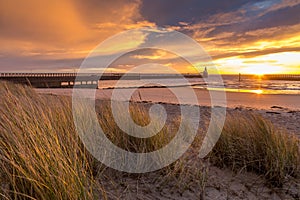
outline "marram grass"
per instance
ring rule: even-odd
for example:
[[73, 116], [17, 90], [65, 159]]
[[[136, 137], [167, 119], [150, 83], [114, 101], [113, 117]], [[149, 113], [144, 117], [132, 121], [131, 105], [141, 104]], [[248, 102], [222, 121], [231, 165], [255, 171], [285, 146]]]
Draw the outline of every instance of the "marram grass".
[[[106, 198], [105, 191], [99, 183], [102, 175], [106, 177], [104, 167], [91, 156], [84, 147], [76, 132], [73, 120], [71, 103], [70, 98], [47, 95], [39, 95], [29, 87], [2, 82], [0, 88], [0, 199], [93, 199]], [[217, 165], [230, 167], [234, 170], [246, 169], [264, 175], [268, 181], [274, 185], [281, 185], [287, 177], [299, 175], [299, 139], [294, 136], [275, 129], [272, 124], [258, 115], [241, 113], [235, 113], [228, 116], [220, 138], [210, 155], [211, 160]], [[96, 107], [99, 123], [110, 140], [116, 145], [128, 151], [145, 153], [157, 150], [166, 145], [174, 136], [179, 126], [179, 120], [175, 120], [169, 125], [164, 126], [155, 136], [147, 139], [141, 139], [130, 136], [121, 131], [114, 121], [109, 106], [109, 102], [101, 102]], [[206, 168], [196, 159], [191, 160], [189, 155], [185, 155], [176, 162], [157, 172], [161, 176], [157, 179], [162, 185], [169, 184], [168, 181], [177, 182], [176, 186], [181, 190], [187, 189], [197, 181], [200, 191], [204, 190], [206, 179]], [[142, 126], [148, 125], [150, 119], [146, 109], [136, 104], [131, 104], [130, 114], [135, 122]], [[189, 131], [188, 124], [185, 131]]]
[[[1, 82], [0, 87], [1, 100], [0, 105], [0, 197], [5, 199], [93, 199], [106, 198], [105, 192], [100, 184], [101, 176], [105, 176], [105, 167], [95, 160], [84, 147], [76, 132], [72, 116], [71, 98], [48, 95], [39, 95], [30, 87]], [[128, 151], [137, 152], [150, 152], [159, 149], [167, 144], [174, 136], [179, 126], [179, 120], [173, 120], [172, 126], [166, 125], [155, 136], [145, 139], [135, 138], [124, 133], [115, 123], [109, 106], [111, 102], [100, 102], [96, 107], [99, 123], [110, 140], [115, 144]], [[189, 166], [181, 159], [171, 165], [159, 171], [160, 176], [158, 178], [161, 183], [165, 183], [171, 180], [181, 180], [175, 185], [187, 187], [198, 175], [201, 187], [205, 184], [202, 175], [203, 169]], [[135, 123], [145, 127], [150, 121], [149, 116], [146, 109], [136, 104], [131, 104], [130, 113]], [[85, 113], [91, 112], [83, 107]], [[159, 119], [152, 119], [157, 124]], [[185, 131], [189, 131], [188, 126]]]
[[273, 124], [258, 114], [241, 112], [237, 112], [228, 115], [220, 138], [210, 155], [212, 160], [216, 165], [224, 167], [225, 166], [230, 167], [234, 170], [239, 170], [244, 169], [255, 172], [264, 176], [268, 181], [272, 185], [278, 186], [282, 185], [289, 176], [296, 177], [300, 175], [300, 165], [299, 138], [282, 130], [274, 127]]
[[0, 107], [0, 193], [2, 198], [7, 199], [90, 199], [94, 199], [94, 191], [95, 183], [91, 168], [92, 159], [87, 153], [80, 142], [73, 125], [70, 101], [64, 98], [56, 98], [53, 96], [39, 96], [31, 89], [27, 87], [15, 85], [8, 83], [0, 83], [0, 94], [1, 96]]

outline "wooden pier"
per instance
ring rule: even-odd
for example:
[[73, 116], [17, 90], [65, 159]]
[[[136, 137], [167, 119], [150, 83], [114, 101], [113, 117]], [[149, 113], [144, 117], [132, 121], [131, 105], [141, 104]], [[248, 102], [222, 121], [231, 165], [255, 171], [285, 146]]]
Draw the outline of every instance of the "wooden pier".
[[296, 81], [300, 81], [300, 74], [267, 74], [269, 75], [264, 75], [263, 74], [262, 79], [269, 80], [283, 80]]
[[[74, 87], [74, 85], [77, 85], [81, 87], [92, 88], [96, 88], [98, 87], [98, 83], [99, 77], [94, 75], [88, 74], [81, 74], [79, 75], [75, 73], [0, 73], [0, 80], [3, 80], [15, 83], [22, 84], [30, 85], [30, 86], [38, 88], [67, 88]], [[110, 79], [116, 78], [118, 77], [111, 76]]]
[[[98, 88], [98, 82], [101, 80], [118, 80], [122, 78], [124, 74], [120, 73], [108, 73], [104, 74], [103, 73], [101, 77], [96, 74], [80, 73], [82, 74], [72, 73], [0, 73], [0, 80], [2, 80], [16, 83], [29, 85], [33, 87], [40, 88], [70, 88], [76, 86], [76, 87], [91, 88]], [[181, 78], [183, 75], [169, 74], [131, 74], [124, 77], [124, 79], [129, 80], [151, 79], [172, 78]], [[199, 74], [185, 74], [184, 77], [189, 78], [200, 78], [203, 77]]]

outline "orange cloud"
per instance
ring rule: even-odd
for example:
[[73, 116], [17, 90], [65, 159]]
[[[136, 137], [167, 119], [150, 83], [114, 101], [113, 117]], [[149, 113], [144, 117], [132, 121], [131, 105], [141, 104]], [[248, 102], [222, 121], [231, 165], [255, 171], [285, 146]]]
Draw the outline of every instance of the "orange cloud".
[[51, 1], [39, 0], [30, 0], [10, 1], [0, 0], [1, 26], [1, 37], [8, 39], [31, 40], [39, 42], [46, 42], [58, 44], [61, 42], [68, 43], [74, 42], [74, 41], [87, 34], [87, 29], [75, 9], [71, 0], [60, 1], [58, 0]]
[[[12, 1], [0, 0], [0, 55], [6, 57], [6, 61], [0, 62], [0, 67], [11, 69], [9, 66], [19, 65], [19, 63], [23, 63], [18, 69], [22, 68], [26, 69], [26, 65], [34, 66], [34, 60], [49, 60], [52, 65], [55, 65], [55, 59], [58, 63], [62, 60], [67, 62], [68, 59], [82, 60], [94, 47], [107, 38], [119, 32], [129, 29], [147, 26], [155, 26], [155, 24], [144, 20], [139, 13], [139, 9], [140, 1], [131, 1], [127, 3], [121, 0], [117, 0], [113, 2], [101, 1], [66, 0], [62, 1], [58, 0], [49, 1], [43, 0], [26, 0]], [[77, 62], [76, 67], [80, 66], [80, 62]], [[42, 62], [37, 62], [40, 68]], [[28, 63], [31, 58], [33, 63]], [[65, 63], [60, 63], [59, 67]]]

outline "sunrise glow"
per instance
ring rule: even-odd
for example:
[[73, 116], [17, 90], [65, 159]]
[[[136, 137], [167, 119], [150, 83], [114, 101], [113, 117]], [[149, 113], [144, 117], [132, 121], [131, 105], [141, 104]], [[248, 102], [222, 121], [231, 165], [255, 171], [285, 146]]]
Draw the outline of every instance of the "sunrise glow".
[[[204, 5], [200, 3], [176, 3], [182, 10], [174, 11], [167, 6], [167, 2], [159, 2], [153, 3], [154, 7], [149, 2], [140, 0], [119, 2], [114, 4], [109, 2], [78, 1], [72, 0], [55, 4], [31, 0], [26, 1], [0, 1], [1, 30], [0, 35], [0, 67], [2, 72], [73, 72], [77, 70], [84, 59], [97, 45], [116, 34], [126, 30], [147, 27], [159, 27], [178, 31], [185, 34], [199, 43], [212, 58], [212, 62], [221, 74], [275, 74], [279, 73], [290, 74], [300, 74], [300, 24], [297, 16], [293, 16], [300, 4], [295, 1], [280, 1], [276, 2], [266, 1], [261, 2], [262, 6], [257, 6], [256, 2], [240, 3], [228, 2], [228, 10], [223, 10], [223, 6], [208, 3]], [[160, 50], [156, 52], [147, 52], [139, 53], [128, 58], [128, 63], [112, 66], [110, 71], [123, 72], [138, 64], [145, 64], [154, 62], [173, 67], [180, 71], [187, 73], [196, 73], [195, 68], [177, 59], [172, 55]], [[118, 41], [104, 49], [99, 50], [99, 54], [113, 55], [127, 48], [138, 48], [150, 39], [147, 34], [138, 31], [122, 42]], [[171, 45], [184, 50], [185, 46], [174, 41]], [[191, 57], [198, 53], [192, 50], [188, 50]], [[94, 66], [90, 71], [97, 71], [98, 66]], [[201, 70], [207, 65], [199, 65]], [[159, 9], [159, 16], [156, 14]], [[209, 13], [201, 15], [207, 11]]]

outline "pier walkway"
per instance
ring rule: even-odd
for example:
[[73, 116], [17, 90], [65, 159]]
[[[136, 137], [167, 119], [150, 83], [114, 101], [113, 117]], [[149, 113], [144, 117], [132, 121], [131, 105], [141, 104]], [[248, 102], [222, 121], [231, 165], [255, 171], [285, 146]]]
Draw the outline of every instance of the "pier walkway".
[[[0, 80], [2, 80], [16, 83], [29, 85], [33, 87], [40, 88], [53, 88], [74, 87], [75, 84], [77, 88], [78, 87], [89, 88], [98, 88], [98, 80], [118, 80], [122, 78], [122, 77], [127, 80], [154, 79], [169, 78], [179, 78], [183, 75], [169, 74], [130, 74], [124, 77], [122, 73], [106, 73], [101, 76], [94, 74], [83, 73], [79, 74], [75, 73], [0, 73]], [[203, 77], [199, 74], [184, 74], [183, 76], [187, 78], [200, 78]]]

